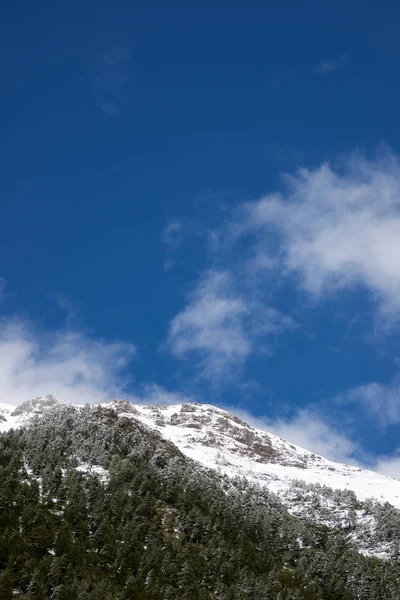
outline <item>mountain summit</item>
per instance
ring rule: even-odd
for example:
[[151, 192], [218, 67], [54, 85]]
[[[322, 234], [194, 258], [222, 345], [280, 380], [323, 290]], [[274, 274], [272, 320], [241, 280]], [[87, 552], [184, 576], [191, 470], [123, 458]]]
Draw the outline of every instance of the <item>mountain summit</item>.
[[173, 406], [140, 406], [121, 400], [98, 405], [74, 406], [47, 395], [27, 402], [18, 407], [0, 405], [0, 574], [0, 598], [112, 600], [246, 600], [392, 600], [400, 598], [399, 568], [400, 511], [386, 499], [398, 499], [400, 481], [354, 467], [336, 464], [263, 431], [252, 428], [237, 417], [214, 406], [190, 403]]
[[[381, 503], [387, 502], [400, 509], [400, 480], [354, 466], [333, 462], [282, 439], [273, 434], [252, 427], [236, 416], [215, 406], [194, 402], [175, 405], [136, 405], [124, 400], [106, 402], [102, 406], [115, 410], [118, 416], [133, 419], [160, 433], [162, 437], [174, 443], [183, 454], [207, 467], [230, 477], [240, 477], [266, 488], [284, 499], [294, 482], [302, 481], [307, 484], [325, 486], [329, 488], [353, 492], [360, 501], [371, 499]], [[17, 407], [0, 404], [0, 431], [24, 425], [65, 403], [51, 395], [31, 399]], [[73, 405], [78, 409], [83, 407]]]
[[[162, 436], [176, 444], [184, 454], [208, 467], [219, 471], [231, 477], [238, 476], [266, 487], [273, 492], [280, 494], [286, 490], [293, 481], [300, 480], [307, 483], [324, 485], [334, 489], [352, 490], [361, 501], [372, 497], [381, 502], [389, 502], [400, 509], [400, 480], [353, 466], [333, 462], [282, 439], [273, 434], [252, 427], [236, 416], [214, 406], [194, 403], [173, 406], [134, 406], [134, 412], [126, 415], [140, 420], [150, 427], [158, 430]], [[110, 403], [110, 406], [118, 406], [118, 403]]]

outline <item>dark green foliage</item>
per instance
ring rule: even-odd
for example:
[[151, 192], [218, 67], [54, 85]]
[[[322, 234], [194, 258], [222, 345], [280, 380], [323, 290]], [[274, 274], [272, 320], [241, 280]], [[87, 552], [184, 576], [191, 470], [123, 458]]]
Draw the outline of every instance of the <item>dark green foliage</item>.
[[360, 556], [342, 533], [291, 517], [274, 497], [258, 491], [242, 481], [228, 482], [190, 462], [172, 445], [134, 421], [118, 417], [113, 411], [97, 408], [78, 411], [68, 407], [56, 410], [26, 430], [13, 431], [0, 435], [0, 600], [12, 598], [70, 600], [247, 600], [352, 600], [392, 600], [400, 597], [398, 560], [384, 562]]

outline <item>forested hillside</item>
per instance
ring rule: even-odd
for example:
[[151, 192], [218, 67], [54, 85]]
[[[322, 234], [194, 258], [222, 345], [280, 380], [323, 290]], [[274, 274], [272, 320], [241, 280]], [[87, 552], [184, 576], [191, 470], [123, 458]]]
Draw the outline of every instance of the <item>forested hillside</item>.
[[298, 600], [392, 600], [400, 598], [400, 562], [395, 555], [386, 561], [360, 556], [344, 531], [291, 516], [275, 497], [241, 480], [222, 478], [184, 457], [176, 447], [136, 421], [118, 416], [113, 410], [88, 407], [79, 411], [70, 406], [61, 406], [27, 427], [0, 435], [0, 598], [78, 600], [204, 600], [208, 599], [233, 600]]

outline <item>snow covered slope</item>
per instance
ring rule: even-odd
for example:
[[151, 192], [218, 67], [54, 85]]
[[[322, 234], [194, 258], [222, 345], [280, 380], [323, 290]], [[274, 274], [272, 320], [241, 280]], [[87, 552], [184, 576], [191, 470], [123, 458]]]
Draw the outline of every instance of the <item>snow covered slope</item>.
[[[282, 497], [289, 488], [293, 480], [300, 480], [307, 483], [325, 485], [333, 489], [352, 490], [360, 500], [374, 498], [380, 502], [387, 502], [400, 509], [400, 480], [356, 467], [333, 462], [286, 441], [272, 434], [251, 427], [237, 417], [211, 405], [193, 403], [171, 406], [149, 406], [131, 405], [121, 402], [113, 402], [106, 405], [115, 407], [121, 415], [137, 419], [160, 432], [162, 436], [176, 444], [184, 454], [206, 466], [221, 472], [231, 477], [243, 477], [267, 488]], [[128, 409], [125, 413], [124, 406]]]
[[0, 403], [0, 432], [4, 432], [12, 428], [20, 427], [29, 424], [29, 421], [34, 417], [43, 415], [46, 411], [51, 410], [65, 403], [51, 395], [49, 395], [42, 397], [38, 397], [27, 401], [16, 407], [10, 404]]
[[[373, 498], [382, 503], [387, 502], [400, 509], [400, 480], [356, 467], [333, 462], [288, 442], [270, 433], [253, 428], [234, 415], [210, 405], [191, 403], [169, 406], [141, 406], [120, 400], [106, 403], [102, 406], [115, 409], [120, 416], [136, 419], [151, 428], [158, 430], [163, 437], [171, 441], [189, 458], [230, 477], [241, 477], [265, 487], [279, 496], [283, 501], [292, 495], [293, 481], [324, 485], [330, 488], [354, 492], [359, 501]], [[41, 415], [63, 403], [51, 395], [28, 401], [17, 407], [0, 404], [0, 431], [28, 424], [33, 417]]]

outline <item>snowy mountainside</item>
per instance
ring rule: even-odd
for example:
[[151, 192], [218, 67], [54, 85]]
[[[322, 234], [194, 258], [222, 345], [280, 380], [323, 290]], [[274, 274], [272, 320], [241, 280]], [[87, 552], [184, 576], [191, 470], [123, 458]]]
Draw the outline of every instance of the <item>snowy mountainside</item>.
[[[366, 503], [355, 503], [349, 492], [332, 493], [328, 488], [315, 491], [305, 487], [293, 501], [300, 507], [306, 499], [304, 516], [291, 515], [282, 502], [266, 488], [250, 483], [243, 478], [229, 478], [187, 457], [171, 442], [163, 438], [155, 427], [151, 428], [137, 417], [140, 410], [122, 401], [111, 407], [62, 405], [40, 411], [40, 400], [35, 400], [34, 415], [27, 426], [0, 434], [0, 547], [2, 560], [0, 572], [0, 597], [75, 598], [97, 600], [140, 598], [144, 600], [188, 599], [193, 600], [232, 600], [276, 598], [307, 598], [311, 600], [389, 600], [400, 597], [399, 576], [400, 512], [389, 505], [374, 504], [368, 515], [373, 526], [377, 522], [380, 538], [372, 528], [366, 528], [363, 540], [357, 527], [338, 527], [329, 514], [332, 525], [320, 525], [317, 500], [321, 494], [339, 515], [347, 511], [350, 523]], [[373, 510], [382, 506], [382, 516]]]
[[11, 428], [17, 428], [28, 424], [33, 418], [42, 416], [46, 411], [51, 410], [65, 403], [58, 399], [54, 396], [49, 394], [43, 397], [38, 397], [27, 401], [17, 406], [0, 402], [0, 433], [6, 431]]
[[[253, 428], [237, 417], [214, 406], [195, 403], [173, 406], [146, 406], [134, 405], [126, 415], [138, 419], [150, 427], [158, 430], [162, 436], [176, 444], [184, 454], [208, 467], [232, 477], [240, 476], [267, 488], [280, 496], [290, 489], [293, 481], [302, 481], [308, 484], [324, 485], [330, 488], [353, 491], [359, 500], [373, 498], [380, 502], [387, 502], [400, 509], [400, 480], [357, 467], [333, 462], [286, 441], [270, 433]], [[107, 404], [111, 406], [118, 406], [119, 402]], [[119, 405], [119, 412], [124, 408]]]
[[389, 557], [397, 547], [400, 524], [400, 480], [353, 466], [335, 463], [284, 440], [270, 433], [253, 428], [234, 415], [213, 406], [194, 403], [171, 406], [139, 406], [120, 401], [106, 404], [112, 407], [121, 415], [138, 420], [153, 429], [157, 429], [163, 437], [174, 443], [186, 456], [215, 471], [231, 478], [239, 477], [275, 494], [292, 515], [327, 526], [331, 529], [345, 530], [360, 552], [366, 555], [384, 559]]
[[[400, 541], [400, 481], [378, 473], [330, 461], [267, 432], [253, 428], [237, 417], [214, 406], [195, 403], [165, 406], [157, 405], [150, 406], [136, 405], [123, 400], [104, 403], [102, 407], [114, 410], [118, 416], [133, 419], [177, 446], [184, 455], [221, 476], [254, 484], [261, 494], [270, 492], [274, 493], [292, 515], [324, 525], [345, 530], [361, 552], [367, 555], [388, 558]], [[17, 407], [0, 403], [0, 432], [24, 426], [65, 404], [51, 395], [28, 401]], [[97, 469], [92, 465], [81, 465], [80, 469]], [[74, 405], [79, 411], [83, 406]]]
[[[382, 474], [352, 466], [333, 462], [286, 441], [270, 433], [251, 427], [239, 418], [214, 406], [192, 402], [178, 405], [154, 405], [150, 406], [136, 405], [123, 400], [106, 402], [103, 406], [114, 409], [119, 416], [133, 418], [158, 431], [162, 436], [175, 444], [185, 455], [207, 467], [231, 477], [242, 477], [267, 489], [282, 497], [293, 487], [293, 482], [301, 481], [309, 484], [353, 492], [360, 501], [372, 498], [381, 503], [387, 502], [400, 509], [400, 481]], [[40, 416], [64, 403], [53, 396], [49, 395], [30, 400], [18, 406], [0, 404], [0, 432], [28, 424], [31, 419]]]

